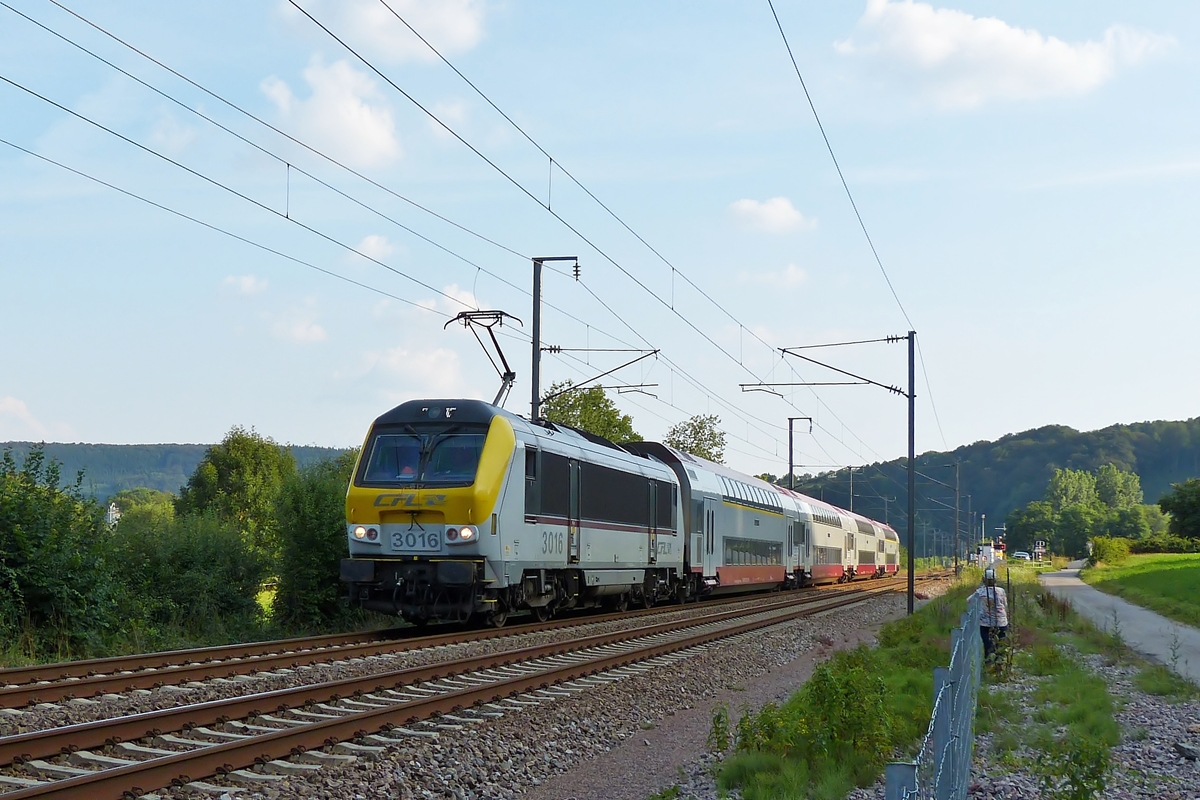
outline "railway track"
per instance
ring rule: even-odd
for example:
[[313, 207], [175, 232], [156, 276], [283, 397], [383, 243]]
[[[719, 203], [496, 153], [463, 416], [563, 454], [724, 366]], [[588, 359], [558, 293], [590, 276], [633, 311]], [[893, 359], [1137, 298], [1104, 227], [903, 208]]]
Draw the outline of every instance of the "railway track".
[[721, 611], [715, 607], [698, 617], [647, 624], [630, 630], [593, 635], [567, 643], [553, 643], [366, 676], [249, 695], [0, 738], [0, 788], [16, 789], [0, 796], [8, 800], [38, 797], [75, 798], [117, 798], [213, 775], [223, 775], [232, 781], [261, 784], [320, 768], [321, 764], [373, 756], [407, 736], [432, 736], [440, 725], [471, 725], [536, 704], [655, 668], [655, 659], [679, 660], [716, 641], [856, 602], [901, 587], [903, 580], [891, 580], [778, 599], [755, 608]]
[[[361, 633], [311, 637], [51, 664], [0, 670], [0, 709], [18, 709], [26, 706], [207, 681], [281, 670], [294, 670], [307, 666], [511, 636], [655, 615], [678, 610], [678, 605], [613, 614], [573, 616], [553, 621], [510, 626], [505, 628], [464, 631], [460, 629], [429, 635], [413, 635], [414, 628], [392, 628]], [[705, 602], [704, 607], [746, 603], [746, 596], [736, 596]], [[806, 588], [793, 593], [813, 592]]]

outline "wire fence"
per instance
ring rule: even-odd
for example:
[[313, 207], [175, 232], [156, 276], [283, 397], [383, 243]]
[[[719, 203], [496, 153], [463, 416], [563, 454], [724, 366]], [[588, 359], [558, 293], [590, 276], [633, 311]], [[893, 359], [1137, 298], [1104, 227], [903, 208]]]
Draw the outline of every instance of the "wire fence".
[[934, 669], [934, 702], [929, 727], [913, 762], [893, 762], [886, 767], [886, 800], [963, 800], [969, 788], [974, 739], [974, 719], [983, 658], [982, 643], [979, 631], [980, 613], [979, 597], [972, 595], [958, 627], [951, 632], [951, 655], [949, 667], [939, 667]]

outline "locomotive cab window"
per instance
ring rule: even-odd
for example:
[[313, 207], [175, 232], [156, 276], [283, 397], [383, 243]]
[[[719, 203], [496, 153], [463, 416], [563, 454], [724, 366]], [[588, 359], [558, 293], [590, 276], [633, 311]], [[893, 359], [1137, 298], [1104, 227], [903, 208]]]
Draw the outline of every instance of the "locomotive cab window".
[[540, 513], [540, 485], [538, 481], [538, 449], [526, 446], [525, 451], [525, 515], [528, 521], [532, 522], [534, 517]]
[[383, 427], [373, 432], [356, 482], [360, 485], [388, 487], [468, 486], [473, 483], [487, 435], [487, 425], [473, 424], [418, 423]]

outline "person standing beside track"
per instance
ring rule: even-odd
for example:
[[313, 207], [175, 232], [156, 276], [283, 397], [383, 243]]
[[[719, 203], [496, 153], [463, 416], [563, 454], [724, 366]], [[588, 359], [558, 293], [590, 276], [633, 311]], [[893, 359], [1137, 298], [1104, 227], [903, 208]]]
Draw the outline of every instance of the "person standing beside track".
[[1005, 638], [1008, 625], [1007, 598], [1005, 590], [996, 585], [996, 575], [994, 567], [987, 567], [984, 572], [983, 583], [973, 594], [979, 597], [982, 604], [980, 612], [980, 631], [985, 653], [985, 660], [991, 660], [995, 654], [997, 641]]

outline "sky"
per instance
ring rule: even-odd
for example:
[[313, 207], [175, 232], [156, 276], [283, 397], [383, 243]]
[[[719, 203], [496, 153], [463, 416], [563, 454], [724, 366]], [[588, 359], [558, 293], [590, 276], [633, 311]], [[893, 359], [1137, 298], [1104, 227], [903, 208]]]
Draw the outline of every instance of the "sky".
[[[916, 449], [941, 450], [1053, 423], [1080, 428], [1200, 415], [1200, 371], [1195, 368], [1200, 151], [1197, 52], [1200, 6], [1189, 2], [803, 2], [775, 0], [774, 8], [805, 85], [801, 84], [768, 0], [561, 3], [518, 0], [284, 0], [166, 4], [133, 0], [2, 0], [0, 10], [0, 440], [116, 443], [217, 442], [236, 424], [287, 444], [358, 445], [374, 417], [409, 398], [493, 398], [501, 382], [483, 347], [452, 317], [466, 309], [501, 310], [515, 317], [496, 332], [517, 379], [505, 407], [529, 414], [532, 256], [578, 256], [578, 280], [569, 261], [546, 264], [542, 340], [543, 393], [557, 380], [585, 381], [655, 349], [659, 351], [600, 380], [613, 399], [648, 440], [695, 414], [719, 415], [730, 465], [748, 472], [786, 473], [788, 417], [795, 420], [795, 459], [804, 473], [901, 457], [908, 447], [905, 398], [874, 385], [781, 386], [854, 381], [780, 350], [917, 333]], [[799, 352], [881, 385], [908, 389], [907, 344], [877, 342]]]

